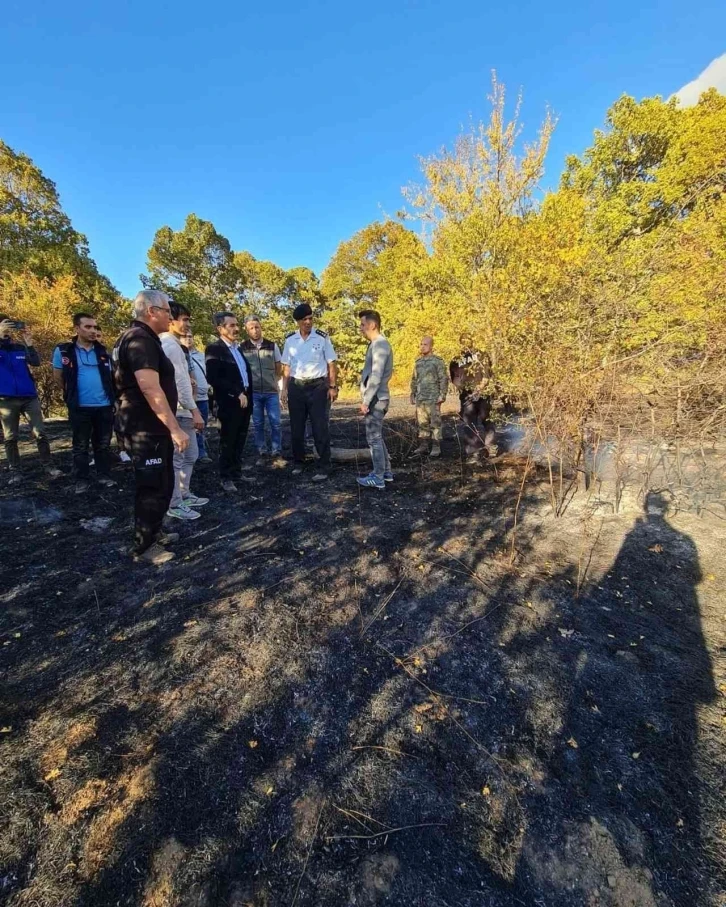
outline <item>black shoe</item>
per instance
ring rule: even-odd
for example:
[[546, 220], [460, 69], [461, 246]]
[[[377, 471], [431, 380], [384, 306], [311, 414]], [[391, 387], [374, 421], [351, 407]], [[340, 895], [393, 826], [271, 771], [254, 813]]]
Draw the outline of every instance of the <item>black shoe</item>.
[[86, 480], [80, 480], [75, 483], [74, 492], [75, 494], [80, 495], [86, 493], [89, 489], [89, 482]]

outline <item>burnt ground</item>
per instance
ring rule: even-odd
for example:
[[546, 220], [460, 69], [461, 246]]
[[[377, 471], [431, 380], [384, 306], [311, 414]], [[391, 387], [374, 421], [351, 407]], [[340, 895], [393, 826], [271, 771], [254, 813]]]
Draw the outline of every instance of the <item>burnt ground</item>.
[[[354, 465], [339, 467], [324, 488], [291, 476], [289, 467], [258, 469], [246, 492], [231, 500], [219, 494], [213, 467], [197, 469], [194, 490], [213, 499], [196, 524], [183, 526], [176, 561], [160, 570], [130, 563], [126, 555], [133, 479], [126, 467], [115, 468], [122, 487], [87, 499], [74, 496], [69, 479], [47, 482], [28, 455], [28, 479], [20, 489], [0, 484], [2, 579], [0, 626], [2, 793], [0, 900], [14, 907], [317, 905], [477, 905], [629, 906], [726, 904], [726, 801], [724, 788], [726, 579], [723, 519], [657, 512], [599, 517], [576, 501], [559, 521], [549, 515], [543, 482], [528, 482], [522, 497], [514, 565], [510, 563], [512, 519], [523, 466], [508, 456], [476, 466], [463, 463], [450, 425], [442, 462], [418, 464], [403, 458], [413, 445], [407, 407], [388, 421], [397, 482], [383, 493], [357, 490]], [[364, 442], [353, 408], [334, 410], [333, 435], [350, 447]], [[71, 469], [66, 427], [52, 424], [57, 463]], [[111, 520], [99, 534], [81, 525], [92, 516]]]

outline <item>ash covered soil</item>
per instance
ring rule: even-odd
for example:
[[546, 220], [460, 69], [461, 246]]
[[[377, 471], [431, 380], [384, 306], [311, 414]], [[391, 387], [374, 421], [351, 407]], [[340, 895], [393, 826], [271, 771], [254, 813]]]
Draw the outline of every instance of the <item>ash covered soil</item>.
[[[139, 905], [146, 907], [396, 905], [408, 907], [723, 905], [726, 888], [726, 669], [726, 523], [717, 517], [658, 511], [594, 516], [577, 497], [559, 521], [550, 516], [544, 475], [527, 484], [521, 498], [514, 564], [509, 556], [523, 464], [511, 455], [478, 464], [463, 463], [449, 414], [441, 462], [407, 460], [415, 442], [408, 406], [398, 403], [386, 423], [397, 479], [384, 493], [356, 488], [356, 464], [338, 467], [324, 487], [292, 476], [290, 467], [254, 469], [238, 497], [222, 496], [213, 467], [198, 467], [192, 488], [212, 499], [197, 522], [182, 526], [176, 561], [160, 569], [132, 564], [124, 552], [130, 540], [132, 474], [120, 464], [113, 470], [121, 488], [86, 498], [73, 495], [67, 426], [51, 423], [54, 455], [68, 477], [50, 482], [31, 464], [25, 484], [8, 488], [1, 473], [2, 586], [0, 591], [1, 753], [0, 901], [16, 907]], [[351, 406], [334, 408], [332, 433], [339, 446], [364, 446], [364, 432]], [[93, 516], [110, 521], [99, 533], [82, 523]]]

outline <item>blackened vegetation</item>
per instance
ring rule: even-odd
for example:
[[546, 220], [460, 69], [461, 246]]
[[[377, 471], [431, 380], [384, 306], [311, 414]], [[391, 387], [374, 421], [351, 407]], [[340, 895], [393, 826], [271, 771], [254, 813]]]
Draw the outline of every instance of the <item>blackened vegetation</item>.
[[[62, 482], [2, 490], [2, 803], [0, 898], [10, 905], [265, 905], [653, 905], [715, 905], [726, 886], [724, 847], [724, 649], [722, 552], [704, 523], [702, 552], [657, 497], [634, 523], [623, 517], [599, 521], [596, 532], [546, 515], [547, 493], [530, 482], [522, 498], [516, 562], [510, 563], [510, 533], [522, 466], [513, 460], [463, 464], [455, 437], [445, 440], [443, 462], [416, 464], [402, 459], [416, 443], [411, 425], [394, 418], [391, 449], [398, 459], [396, 484], [382, 493], [354, 488], [351, 467], [339, 468], [324, 488], [293, 479], [287, 469], [263, 469], [246, 500], [221, 497], [213, 470], [198, 469], [195, 489], [213, 500], [177, 547], [178, 560], [159, 570], [131, 564], [122, 552], [130, 540], [131, 476], [119, 466], [120, 492], [102, 491], [91, 508]], [[341, 409], [332, 434], [349, 447], [364, 443], [355, 412]], [[79, 525], [89, 515], [113, 520], [100, 535]]]

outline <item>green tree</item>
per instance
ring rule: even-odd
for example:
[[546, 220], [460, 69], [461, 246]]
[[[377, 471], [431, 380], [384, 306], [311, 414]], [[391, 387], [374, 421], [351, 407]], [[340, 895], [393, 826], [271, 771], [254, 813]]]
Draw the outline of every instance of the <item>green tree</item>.
[[398, 222], [389, 220], [371, 224], [340, 245], [322, 275], [321, 289], [326, 301], [322, 321], [333, 337], [343, 366], [344, 381], [355, 384], [365, 356], [366, 343], [359, 334], [356, 313], [365, 307], [380, 311], [385, 332], [393, 341], [421, 306], [421, 298], [415, 284], [416, 273], [427, 261], [426, 247], [417, 235]]
[[229, 241], [215, 229], [213, 224], [192, 213], [187, 216], [183, 229], [176, 231], [167, 225], [157, 230], [147, 257], [148, 274], [141, 277], [143, 284], [167, 291], [178, 301], [188, 306], [198, 319], [204, 319], [212, 328], [212, 314], [239, 302], [242, 274], [236, 263]]

